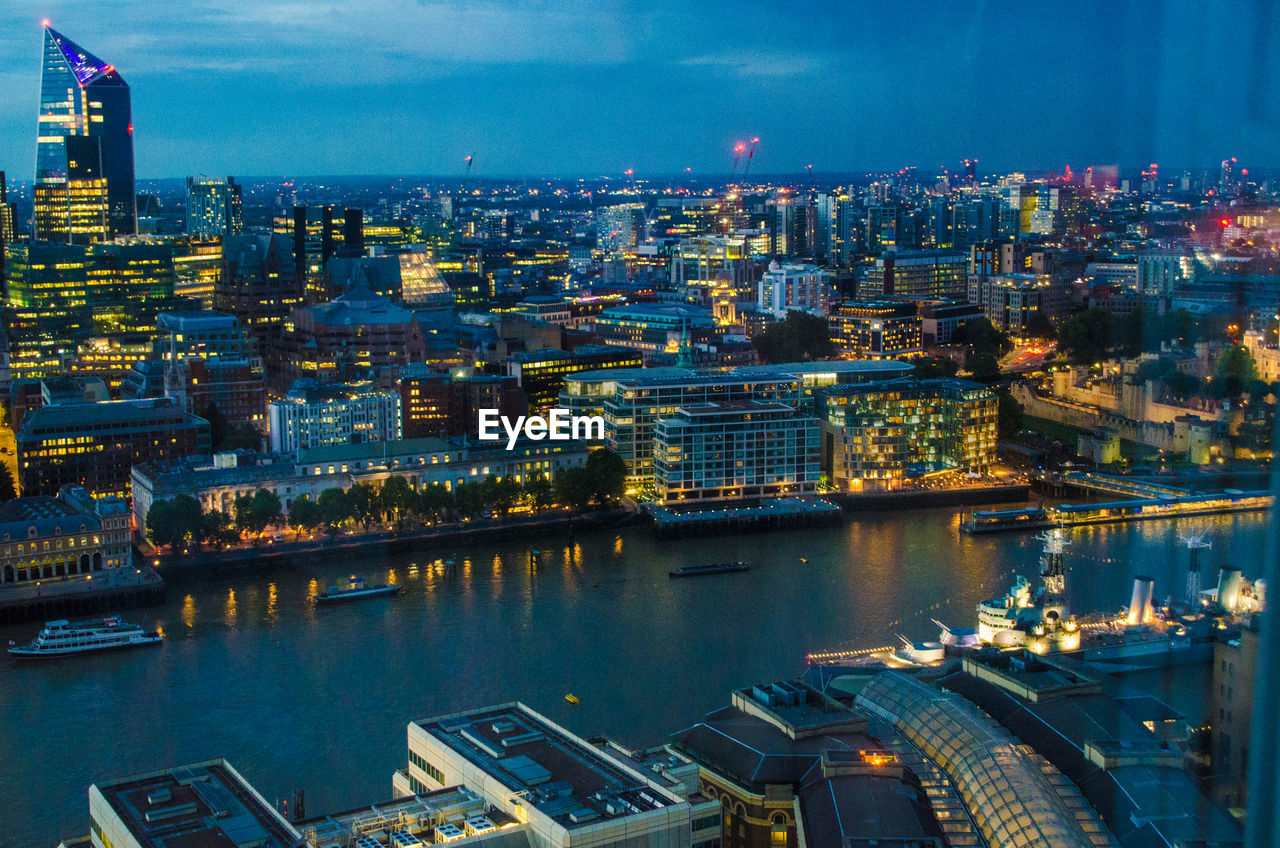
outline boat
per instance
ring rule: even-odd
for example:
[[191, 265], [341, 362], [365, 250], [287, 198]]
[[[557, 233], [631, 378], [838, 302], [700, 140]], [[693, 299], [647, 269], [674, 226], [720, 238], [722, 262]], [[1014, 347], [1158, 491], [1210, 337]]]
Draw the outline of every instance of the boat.
[[315, 604], [327, 604], [378, 596], [389, 596], [398, 593], [401, 588], [401, 584], [365, 584], [363, 576], [352, 575], [346, 588], [331, 584], [324, 592], [317, 594], [314, 598]]
[[703, 565], [679, 567], [670, 571], [669, 576], [673, 578], [682, 577], [689, 577], [725, 573], [747, 571], [750, 567], [747, 563], [740, 561]]
[[155, 630], [146, 631], [140, 625], [123, 623], [119, 617], [108, 618], [75, 622], [60, 620], [47, 622], [35, 639], [27, 645], [9, 647], [8, 652], [17, 659], [42, 659], [161, 643], [163, 635]]
[[572, 693], [569, 693], [564, 696], [564, 700], [569, 703], [575, 705], [579, 704], [580, 700], [577, 696]]

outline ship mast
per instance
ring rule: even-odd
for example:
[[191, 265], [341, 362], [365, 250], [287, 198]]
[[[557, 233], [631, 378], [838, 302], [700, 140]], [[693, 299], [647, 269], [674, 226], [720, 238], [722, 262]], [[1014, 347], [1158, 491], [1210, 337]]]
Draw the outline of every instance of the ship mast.
[[1202, 584], [1199, 557], [1201, 550], [1212, 549], [1212, 544], [1208, 539], [1208, 530], [1197, 535], [1180, 536], [1180, 541], [1190, 551], [1190, 559], [1187, 572], [1186, 591], [1186, 603], [1194, 609], [1199, 608], [1202, 589]]
[[1065, 536], [1064, 530], [1062, 526], [1042, 532], [1037, 538], [1045, 544], [1041, 558], [1041, 575], [1046, 595], [1059, 598], [1065, 597], [1065, 588], [1064, 549], [1069, 543]]

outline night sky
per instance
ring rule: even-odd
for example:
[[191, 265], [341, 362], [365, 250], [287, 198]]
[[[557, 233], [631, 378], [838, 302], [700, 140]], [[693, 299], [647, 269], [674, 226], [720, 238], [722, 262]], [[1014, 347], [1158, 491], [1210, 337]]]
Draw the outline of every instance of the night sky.
[[965, 155], [981, 157], [983, 170], [1161, 162], [1162, 168], [1208, 167], [1229, 154], [1256, 168], [1275, 166], [1280, 133], [1275, 45], [1280, 44], [1279, 4], [1177, 0], [1082, 0], [1078, 2], [799, 2], [795, 0], [672, 0], [579, 2], [219, 0], [208, 2], [8, 0], [0, 4], [0, 169], [27, 180], [33, 171], [43, 17], [72, 40], [117, 67], [132, 88], [138, 175], [143, 178], [189, 175], [461, 174], [464, 156], [474, 152], [476, 176], [662, 173], [728, 174], [733, 141], [760, 135], [754, 173], [822, 172], [955, 166]]

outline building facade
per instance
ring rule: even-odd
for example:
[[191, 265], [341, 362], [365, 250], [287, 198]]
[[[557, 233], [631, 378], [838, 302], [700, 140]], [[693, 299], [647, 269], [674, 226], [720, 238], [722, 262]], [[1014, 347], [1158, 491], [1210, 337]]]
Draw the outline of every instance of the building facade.
[[282, 400], [274, 401], [268, 405], [267, 415], [270, 450], [279, 453], [292, 453], [304, 448], [398, 440], [401, 436], [401, 400], [398, 393], [388, 390], [378, 390], [367, 384], [336, 384], [320, 385], [300, 379]]
[[842, 355], [852, 359], [880, 359], [918, 354], [922, 349], [922, 322], [915, 302], [889, 301], [850, 301], [842, 304], [830, 315], [831, 338]]
[[133, 566], [128, 504], [116, 496], [93, 497], [81, 487], [66, 486], [55, 496], [27, 496], [16, 498], [0, 505], [0, 598], [5, 587], [32, 581], [53, 581]]

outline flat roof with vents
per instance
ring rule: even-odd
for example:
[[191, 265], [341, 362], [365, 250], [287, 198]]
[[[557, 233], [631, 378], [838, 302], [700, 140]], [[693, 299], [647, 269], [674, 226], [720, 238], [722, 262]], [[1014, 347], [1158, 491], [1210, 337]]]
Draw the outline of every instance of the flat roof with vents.
[[[96, 826], [106, 829], [122, 825], [142, 848], [292, 848], [299, 840], [299, 833], [282, 817], [224, 760], [219, 759], [96, 784], [90, 788], [91, 808]], [[116, 822], [101, 821], [105, 814], [96, 802], [100, 799], [116, 818]]]

